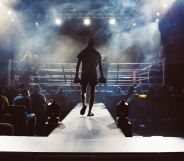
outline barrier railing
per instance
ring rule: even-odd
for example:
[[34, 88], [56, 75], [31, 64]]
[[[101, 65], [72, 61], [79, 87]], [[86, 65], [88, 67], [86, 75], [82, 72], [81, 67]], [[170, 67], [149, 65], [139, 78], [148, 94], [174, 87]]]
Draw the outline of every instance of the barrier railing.
[[[75, 72], [76, 63], [44, 63], [46, 64], [36, 62], [37, 64], [31, 63], [33, 64], [27, 64], [22, 65], [21, 62], [11, 61], [10, 68], [11, 76], [10, 80], [10, 84], [17, 83], [38, 83], [43, 85], [52, 86], [79, 86], [79, 84], [73, 84], [73, 80]], [[148, 85], [164, 85], [164, 60], [156, 60], [151, 63], [110, 63], [107, 71], [103, 71], [107, 78], [107, 86], [129, 86], [137, 84]], [[37, 68], [33, 67], [37, 65]]]

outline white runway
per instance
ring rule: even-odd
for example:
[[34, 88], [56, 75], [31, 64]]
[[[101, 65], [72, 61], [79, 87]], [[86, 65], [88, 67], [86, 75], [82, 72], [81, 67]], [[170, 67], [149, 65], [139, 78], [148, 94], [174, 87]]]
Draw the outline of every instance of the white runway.
[[121, 146], [123, 141], [124, 137], [123, 133], [117, 128], [114, 121], [107, 110], [103, 104], [97, 104], [93, 107], [93, 111], [95, 115], [96, 116], [90, 117], [86, 117], [88, 108], [84, 116], [80, 116], [80, 110], [82, 106], [83, 105], [79, 104], [72, 111], [65, 119], [60, 126], [54, 130], [52, 134], [51, 133], [46, 144], [53, 144], [53, 146], [48, 146], [44, 148], [44, 151], [52, 151], [56, 152], [61, 151], [68, 152], [72, 151], [73, 152], [98, 152], [99, 150], [106, 151], [113, 151], [117, 148]]
[[114, 121], [109, 113], [103, 104], [95, 104], [93, 111], [96, 116], [90, 117], [86, 117], [87, 110], [85, 116], [80, 116], [79, 112], [81, 108], [81, 104], [78, 104], [63, 121], [48, 137], [29, 137], [23, 136], [0, 136], [0, 152], [41, 152], [45, 153], [50, 152], [56, 152], [60, 153], [69, 152], [75, 153], [82, 152], [86, 153], [99, 152], [103, 152], [134, 153], [143, 153], [177, 152], [184, 152], [184, 138], [174, 137], [164, 137], [160, 136], [156, 137], [136, 137], [126, 138], [123, 134], [117, 127]]

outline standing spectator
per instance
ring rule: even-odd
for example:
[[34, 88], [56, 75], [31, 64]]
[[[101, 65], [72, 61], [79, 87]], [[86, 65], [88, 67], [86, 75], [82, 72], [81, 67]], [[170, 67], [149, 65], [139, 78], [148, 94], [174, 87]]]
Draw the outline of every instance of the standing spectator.
[[20, 82], [25, 83], [27, 86], [31, 81], [32, 65], [32, 58], [33, 56], [31, 52], [26, 52], [23, 58], [20, 63], [20, 74], [21, 72]]

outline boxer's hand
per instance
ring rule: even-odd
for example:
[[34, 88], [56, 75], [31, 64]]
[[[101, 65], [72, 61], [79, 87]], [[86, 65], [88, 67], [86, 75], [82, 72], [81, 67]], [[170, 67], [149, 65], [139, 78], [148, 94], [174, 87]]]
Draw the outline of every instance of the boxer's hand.
[[99, 80], [98, 78], [98, 83], [106, 83], [106, 78], [104, 76], [100, 76]]
[[74, 83], [80, 83], [81, 81], [79, 77], [77, 76], [75, 76], [74, 81]]

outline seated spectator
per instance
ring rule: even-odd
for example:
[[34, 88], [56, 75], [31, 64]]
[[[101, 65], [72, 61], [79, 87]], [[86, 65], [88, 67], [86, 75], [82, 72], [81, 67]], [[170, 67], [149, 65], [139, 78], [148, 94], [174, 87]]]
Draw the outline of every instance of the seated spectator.
[[4, 113], [9, 105], [9, 102], [7, 97], [2, 95], [0, 95], [0, 113]]
[[25, 106], [27, 110], [27, 114], [28, 124], [29, 135], [34, 135], [35, 121], [35, 113], [32, 113], [31, 102], [29, 95], [29, 91], [26, 89], [21, 89], [20, 94], [15, 97], [13, 101], [13, 105], [21, 105]]
[[7, 97], [5, 96], [4, 96], [2, 88], [0, 90], [0, 122], [5, 122], [10, 123], [11, 121], [10, 115], [9, 117], [6, 113], [6, 112], [9, 105], [9, 101]]
[[7, 97], [5, 96], [4, 89], [2, 88], [0, 88], [0, 106], [1, 104], [4, 108], [4, 110], [8, 107], [9, 103], [9, 101]]
[[15, 95], [16, 97], [18, 93], [16, 87], [12, 86], [9, 86], [9, 87], [7, 91], [6, 95], [9, 101], [10, 106], [12, 103], [13, 105], [13, 100], [15, 97]]
[[31, 111], [31, 101], [29, 97], [29, 91], [26, 89], [21, 89], [20, 94], [17, 95], [13, 100], [13, 105], [22, 105], [26, 107], [27, 108], [27, 112], [30, 113], [31, 113], [32, 109]]
[[45, 135], [45, 124], [47, 120], [46, 107], [46, 100], [45, 96], [41, 93], [41, 89], [40, 85], [34, 85], [32, 90], [33, 90], [30, 96], [31, 100], [32, 111], [36, 114], [36, 135], [41, 136]]

